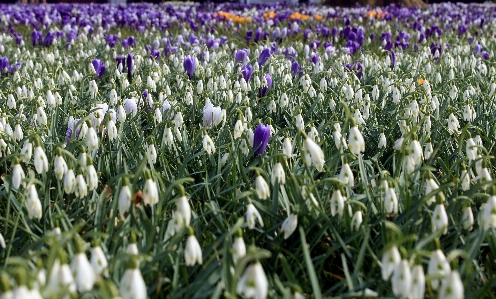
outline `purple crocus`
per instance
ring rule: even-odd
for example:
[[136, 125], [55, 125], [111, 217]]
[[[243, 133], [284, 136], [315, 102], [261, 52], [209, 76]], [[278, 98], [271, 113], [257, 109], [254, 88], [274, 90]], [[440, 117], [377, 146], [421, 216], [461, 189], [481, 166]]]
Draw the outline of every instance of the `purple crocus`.
[[133, 57], [131, 53], [128, 53], [126, 61], [128, 76], [130, 78], [132, 74], [133, 70]]
[[5, 57], [0, 57], [0, 73], [6, 73], [8, 70], [9, 65], [9, 61], [7, 56], [3, 56]]
[[246, 82], [248, 82], [253, 72], [253, 67], [250, 65], [247, 66], [242, 68], [241, 72]]
[[240, 63], [244, 66], [246, 64], [248, 57], [248, 50], [243, 49], [236, 51], [235, 60], [235, 64]]
[[267, 93], [271, 87], [272, 85], [272, 79], [270, 75], [270, 74], [265, 73], [265, 77], [267, 84], [267, 86], [265, 87], [261, 87], [259, 90], [259, 95], [260, 97], [264, 97]]
[[32, 42], [33, 46], [35, 46], [42, 43], [43, 39], [43, 36], [41, 31], [34, 30], [31, 35]]
[[395, 52], [392, 50], [391, 50], [390, 54], [391, 58], [390, 56], [391, 60], [391, 68], [394, 69], [396, 67], [397, 61]]
[[256, 157], [264, 153], [268, 144], [268, 143], [270, 136], [270, 125], [265, 125], [261, 123], [256, 127], [254, 134], [254, 140], [253, 145], [255, 150], [254, 155]]
[[53, 42], [55, 38], [55, 36], [52, 32], [48, 32], [46, 35], [44, 40], [43, 41], [43, 45], [47, 47], [52, 45]]
[[190, 80], [193, 77], [195, 69], [195, 62], [194, 58], [188, 57], [187, 56], [184, 60], [183, 65], [184, 69], [186, 72]]
[[247, 30], [245, 37], [245, 39], [248, 43], [250, 41], [253, 35], [253, 31], [251, 30]]
[[259, 56], [258, 61], [258, 65], [261, 67], [268, 61], [272, 53], [271, 52], [270, 48], [265, 48], [261, 53]]
[[100, 59], [93, 59], [92, 62], [93, 67], [96, 73], [96, 79], [100, 79], [103, 75], [105, 72], [106, 68], [105, 66]]

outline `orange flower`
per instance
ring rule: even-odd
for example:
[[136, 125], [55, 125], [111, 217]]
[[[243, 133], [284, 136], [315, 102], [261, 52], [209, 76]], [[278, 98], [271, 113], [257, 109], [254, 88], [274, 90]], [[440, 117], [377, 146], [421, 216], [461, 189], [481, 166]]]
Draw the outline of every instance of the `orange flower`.
[[419, 78], [418, 80], [418, 84], [421, 85], [423, 85], [424, 79], [423, 78]]
[[318, 14], [314, 16], [315, 20], [319, 21], [323, 19], [323, 16], [322, 16]]
[[275, 12], [271, 11], [264, 13], [263, 16], [266, 20], [270, 19], [274, 19], [276, 15]]

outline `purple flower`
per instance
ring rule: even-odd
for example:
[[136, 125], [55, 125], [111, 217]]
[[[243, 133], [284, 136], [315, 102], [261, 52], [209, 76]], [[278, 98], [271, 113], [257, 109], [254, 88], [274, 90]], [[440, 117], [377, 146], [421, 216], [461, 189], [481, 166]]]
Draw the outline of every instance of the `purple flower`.
[[390, 53], [391, 59], [391, 68], [394, 69], [396, 67], [397, 61], [395, 53], [392, 49]]
[[190, 80], [193, 77], [195, 69], [195, 62], [194, 58], [188, 57], [187, 57], [184, 59], [183, 66]]
[[9, 65], [9, 61], [7, 56], [5, 56], [0, 58], [0, 73], [6, 73], [8, 69]]
[[298, 62], [296, 60], [292, 63], [291, 67], [291, 71], [294, 76], [297, 76], [299, 72], [300, 69], [299, 66]]
[[34, 30], [31, 35], [32, 42], [33, 46], [35, 46], [42, 43], [43, 39], [43, 36], [41, 31]]
[[100, 79], [103, 75], [104, 74], [106, 69], [105, 66], [100, 59], [93, 59], [92, 62], [92, 64], [96, 73], [96, 79]]
[[259, 56], [258, 61], [258, 65], [261, 67], [268, 61], [272, 53], [271, 52], [270, 48], [265, 48], [261, 53]]
[[245, 37], [245, 39], [248, 43], [251, 39], [253, 34], [253, 31], [251, 30], [247, 30]]
[[238, 51], [237, 50], [235, 57], [235, 64], [240, 63], [244, 66], [246, 64], [248, 57], [248, 50], [243, 49]]
[[254, 155], [256, 157], [264, 153], [268, 144], [268, 143], [270, 136], [270, 125], [265, 125], [261, 123], [262, 124], [259, 124], [255, 130], [254, 135], [254, 141], [253, 145], [255, 150]]
[[264, 97], [267, 93], [271, 87], [272, 85], [272, 79], [270, 75], [270, 74], [265, 73], [265, 78], [267, 82], [267, 86], [265, 87], [261, 87], [259, 90], [259, 95], [260, 97]]
[[258, 27], [255, 33], [254, 42], [257, 43], [260, 39], [262, 34], [262, 30], [259, 26], [259, 29]]
[[361, 63], [359, 62], [354, 62], [350, 64], [347, 64], [343, 65], [350, 70], [356, 73], [358, 79], [361, 79], [363, 75], [363, 67]]
[[132, 74], [133, 70], [133, 57], [131, 53], [128, 53], [126, 61], [128, 76], [130, 78]]
[[242, 75], [246, 82], [248, 82], [253, 72], [253, 67], [250, 65], [243, 67], [241, 71]]
[[43, 41], [43, 45], [47, 47], [52, 45], [53, 42], [55, 38], [55, 36], [52, 32], [48, 32], [46, 35], [44, 40]]
[[142, 94], [143, 98], [146, 99], [147, 99], [149, 94], [147, 89], [145, 89]]

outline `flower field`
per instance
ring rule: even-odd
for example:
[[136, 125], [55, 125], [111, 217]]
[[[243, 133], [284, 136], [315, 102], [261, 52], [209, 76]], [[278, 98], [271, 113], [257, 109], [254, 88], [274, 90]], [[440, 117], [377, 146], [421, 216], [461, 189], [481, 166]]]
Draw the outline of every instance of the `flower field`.
[[0, 298], [333, 298], [494, 298], [496, 291], [496, 185], [495, 176], [496, 134], [496, 5], [439, 4], [416, 9], [397, 6], [340, 8], [316, 6], [215, 4], [57, 5], [0, 5]]

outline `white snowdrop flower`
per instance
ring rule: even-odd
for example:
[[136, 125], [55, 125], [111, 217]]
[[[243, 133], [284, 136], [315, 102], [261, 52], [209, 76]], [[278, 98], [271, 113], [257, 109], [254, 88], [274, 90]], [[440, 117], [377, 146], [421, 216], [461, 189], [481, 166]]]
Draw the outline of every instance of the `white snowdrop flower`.
[[411, 286], [409, 292], [406, 297], [410, 299], [423, 299], [425, 294], [425, 276], [424, 271], [422, 265], [416, 265], [412, 267], [411, 272]]
[[334, 100], [332, 99], [330, 99], [329, 102], [329, 107], [332, 112], [334, 112], [336, 107], [336, 104]]
[[413, 158], [415, 165], [417, 165], [421, 164], [422, 158], [422, 148], [418, 140], [412, 140], [409, 147], [410, 156]]
[[6, 245], [5, 240], [2, 234], [0, 232], [0, 248], [1, 246], [4, 250], [6, 247]]
[[16, 102], [14, 96], [11, 94], [9, 94], [7, 98], [7, 107], [10, 109], [16, 109]]
[[201, 265], [203, 261], [202, 258], [202, 250], [194, 234], [190, 234], [187, 239], [185, 249], [184, 255], [185, 259], [185, 264], [188, 266], [193, 266], [197, 264]]
[[117, 93], [115, 89], [113, 89], [110, 91], [109, 98], [109, 104], [112, 105], [116, 105], [118, 100], [118, 98]]
[[124, 122], [126, 119], [126, 113], [124, 107], [121, 105], [119, 105], [117, 109], [117, 120], [120, 122]]
[[174, 129], [174, 131], [176, 135], [178, 141], [181, 142], [182, 142], [183, 138], [182, 140], [182, 136], [181, 132], [177, 126], [175, 126]]
[[277, 108], [276, 104], [274, 100], [271, 100], [268, 106], [267, 107], [268, 112], [270, 113], [274, 113], [276, 112]]
[[42, 215], [42, 206], [40, 201], [38, 195], [36, 188], [32, 183], [31, 185], [29, 185], [26, 191], [26, 202], [25, 202], [28, 213], [28, 217], [31, 219], [35, 218], [37, 219], [41, 219]]
[[448, 118], [447, 123], [448, 121], [448, 128], [450, 132], [450, 133], [457, 132], [460, 127], [458, 120], [454, 114], [452, 113], [451, 113]]
[[304, 127], [305, 127], [303, 118], [301, 114], [298, 114], [295, 119], [295, 124], [296, 128], [302, 131], [304, 131]]
[[319, 134], [317, 130], [313, 125], [310, 129], [310, 132], [308, 133], [308, 137], [314, 141], [318, 142], [320, 141]]
[[89, 88], [88, 92], [89, 92], [91, 98], [94, 99], [98, 93], [98, 87], [95, 81], [96, 80], [93, 80], [89, 82]]
[[216, 151], [215, 145], [212, 139], [205, 133], [204, 137], [203, 138], [203, 149], [208, 153], [206, 154], [210, 155]]
[[152, 178], [151, 174], [149, 170], [145, 170], [145, 175], [146, 179], [145, 184], [143, 191], [143, 198], [146, 205], [153, 205], [159, 202], [159, 196], [157, 188], [156, 182], [152, 180]]
[[461, 299], [465, 298], [464, 295], [464, 286], [459, 273], [456, 269], [447, 275], [443, 281], [439, 294], [439, 299]]
[[21, 141], [23, 138], [24, 137], [21, 125], [20, 124], [16, 124], [13, 136], [16, 141]]
[[385, 196], [385, 208], [387, 213], [392, 213], [397, 214], [398, 212], [398, 202], [396, 193], [394, 189], [394, 188], [389, 187], [386, 189]]
[[232, 253], [233, 263], [236, 264], [240, 259], [246, 255], [246, 246], [243, 237], [240, 235], [235, 237], [234, 242], [232, 247], [233, 251]]
[[466, 104], [463, 111], [463, 117], [465, 121], [473, 122], [474, 121], [476, 117], [476, 113], [474, 109], [468, 104]]
[[183, 117], [181, 112], [179, 110], [174, 116], [174, 121], [173, 119], [175, 127], [180, 128], [182, 127], [183, 121]]
[[68, 169], [67, 165], [64, 159], [61, 155], [56, 155], [55, 159], [54, 160], [54, 171], [55, 175], [58, 180], [62, 180], [62, 179], [67, 171]]
[[379, 136], [378, 148], [380, 149], [381, 148], [386, 148], [387, 142], [385, 134], [382, 131]]
[[24, 179], [25, 179], [25, 174], [22, 168], [17, 159], [15, 159], [15, 160], [12, 172], [12, 187], [15, 189], [19, 189], [19, 188], [22, 182], [23, 185], [26, 184], [21, 181]]
[[168, 126], [167, 128], [165, 128], [163, 136], [163, 144], [167, 145], [168, 146], [172, 146], [173, 144], [174, 138], [171, 130]]
[[352, 171], [348, 163], [344, 163], [340, 171], [339, 177], [338, 177], [341, 182], [346, 186], [348, 186], [352, 187], [354, 184], [354, 176]]
[[320, 86], [320, 91], [323, 92], [327, 91], [327, 82], [325, 78], [323, 77], [320, 81], [319, 88]]
[[6, 123], [5, 126], [4, 131], [9, 137], [14, 138], [14, 134], [12, 128], [9, 123]]
[[250, 150], [245, 139], [242, 139], [240, 144], [240, 148], [243, 154], [246, 156], [249, 154]]
[[47, 125], [47, 117], [45, 112], [43, 108], [44, 107], [39, 106], [37, 109], [36, 118], [36, 123], [37, 121], [38, 125], [43, 126]]
[[154, 114], [154, 122], [157, 123], [161, 123], [162, 121], [162, 114], [160, 108], [156, 108]]
[[427, 115], [426, 114], [424, 123], [423, 127], [425, 132], [429, 133], [431, 130], [432, 123], [429, 115]]
[[91, 151], [95, 150], [98, 148], [99, 144], [99, 142], [97, 134], [95, 130], [92, 126], [89, 126], [86, 138], [86, 142], [88, 150]]
[[[486, 167], [482, 167], [480, 171], [479, 170], [479, 174], [476, 178], [476, 180], [482, 183], [484, 182], [488, 182], [492, 180], [491, 175]], [[487, 184], [486, 186], [483, 186], [483, 189], [487, 188]]]
[[424, 159], [427, 160], [430, 158], [433, 153], [434, 152], [433, 147], [431, 142], [427, 142], [425, 145], [424, 152]]
[[131, 205], [131, 196], [132, 196], [130, 187], [128, 185], [129, 183], [127, 179], [124, 179], [123, 185], [121, 188], [119, 195], [118, 203], [119, 209], [119, 213], [122, 220], [126, 219], [124, 217], [127, 212], [128, 212]]
[[496, 228], [496, 196], [490, 196], [485, 204], [482, 205], [479, 213], [482, 226], [485, 231], [489, 230], [491, 228]]
[[55, 98], [52, 93], [50, 89], [49, 91], [48, 89], [46, 97], [46, 102], [49, 107], [54, 108], [56, 107], [56, 103]]
[[474, 222], [474, 218], [472, 210], [470, 206], [468, 206], [463, 209], [462, 220], [462, 222], [464, 229], [468, 230], [472, 230]]
[[261, 227], [263, 227], [263, 222], [262, 218], [260, 214], [253, 204], [250, 201], [246, 207], [246, 211], [245, 215], [247, 223], [249, 229], [254, 229], [255, 227], [255, 221], [258, 221]]
[[85, 180], [82, 174], [78, 174], [76, 177], [76, 182], [74, 192], [76, 196], [76, 197], [81, 198], [85, 197], [87, 195], [88, 191], [87, 185]]
[[285, 174], [284, 169], [281, 163], [279, 163], [279, 162], [275, 164], [272, 170], [271, 181], [272, 185], [275, 185], [276, 182], [278, 182], [278, 184], [284, 185], [285, 183]]
[[473, 138], [472, 139], [471, 137], [466, 140], [466, 154], [469, 160], [473, 160], [472, 161], [477, 159], [477, 146]]
[[236, 139], [242, 136], [242, 134], [244, 131], [244, 126], [242, 120], [238, 119], [234, 127], [234, 139]]
[[258, 175], [255, 180], [255, 188], [258, 198], [264, 200], [262, 199], [267, 199], [270, 195], [270, 189], [268, 185], [264, 179], [261, 175]]
[[454, 101], [457, 99], [458, 95], [458, 90], [456, 86], [454, 85], [453, 85], [449, 93], [450, 98]]
[[336, 130], [334, 131], [333, 132], [333, 138], [336, 148], [341, 149], [341, 148], [346, 149], [348, 148], [348, 146], [340, 131], [341, 130]]
[[348, 101], [352, 100], [354, 96], [354, 92], [353, 88], [349, 85], [345, 85], [347, 86], [343, 86], [343, 88], [345, 92], [345, 96]]
[[[441, 250], [437, 249], [432, 252], [431, 257], [428, 264], [428, 275], [433, 276], [439, 276], [444, 277], [450, 273], [451, 269], [449, 264], [445, 256]], [[439, 279], [435, 278], [430, 280], [431, 285], [433, 290], [437, 290], [439, 286]]]
[[46, 155], [42, 147], [41, 146], [37, 146], [34, 150], [34, 156], [33, 154], [35, 168], [37, 173], [40, 174], [46, 173], [48, 170], [48, 160]]
[[402, 260], [394, 267], [393, 275], [391, 281], [393, 292], [396, 296], [401, 297], [408, 297], [410, 293], [410, 289], [412, 284], [411, 282], [412, 278], [411, 275], [411, 271], [407, 260]]
[[177, 205], [177, 209], [174, 213], [174, 228], [176, 232], [181, 232], [179, 231], [183, 228], [187, 228], [190, 224], [191, 220], [191, 208], [189, 203], [187, 197], [183, 195], [178, 198]]
[[298, 220], [298, 216], [295, 214], [291, 214], [283, 221], [281, 229], [282, 230], [280, 231], [284, 233], [284, 239], [286, 239], [290, 237], [293, 234], [297, 227]]
[[148, 164], [152, 165], [156, 163], [157, 157], [157, 153], [155, 147], [156, 146], [152, 143], [148, 145], [146, 153]]
[[75, 279], [76, 287], [79, 292], [91, 291], [96, 280], [96, 276], [90, 263], [87, 258], [86, 254], [82, 250], [80, 247], [80, 252], [76, 253], [72, 261], [71, 266], [71, 270]]
[[141, 272], [138, 267], [138, 263], [132, 258], [120, 282], [119, 291], [123, 299], [145, 299], [148, 297], [147, 292], [146, 285], [142, 276]]
[[379, 92], [378, 86], [376, 85], [374, 85], [372, 91], [371, 96], [372, 94], [372, 99], [375, 101], [377, 101], [380, 93]]
[[221, 163], [220, 164], [222, 168], [225, 164], [226, 166], [227, 161], [229, 158], [229, 152], [227, 152], [222, 156], [221, 161]]
[[341, 192], [338, 188], [337, 190], [334, 190], [330, 200], [331, 208], [331, 215], [334, 216], [337, 214], [341, 217], [343, 216], [344, 207], [344, 203], [346, 200], [346, 198], [342, 196]]
[[98, 178], [95, 167], [94, 168], [93, 164], [91, 164], [87, 166], [86, 171], [86, 178], [88, 189], [91, 191], [96, 189], [98, 185]]
[[201, 80], [199, 80], [196, 87], [197, 94], [199, 94], [199, 95], [203, 93], [203, 87], [204, 89], [203, 82], [202, 80]]
[[257, 261], [246, 268], [245, 271], [239, 280], [236, 287], [236, 292], [240, 295], [245, 297], [245, 298], [264, 299], [268, 296], [268, 281], [261, 264]]
[[364, 139], [357, 126], [354, 126], [350, 128], [350, 130], [348, 138], [348, 143], [350, 151], [354, 154], [357, 155], [361, 152], [365, 152], [365, 143]]
[[283, 142], [283, 145], [282, 150], [284, 155], [288, 157], [291, 157], [292, 155], [292, 146], [290, 138], [286, 137]]
[[382, 277], [384, 281], [387, 281], [395, 269], [397, 265], [401, 262], [401, 257], [398, 249], [396, 246], [392, 246], [391, 248], [384, 252], [384, 253], [381, 259], [382, 266], [381, 271]]
[[64, 176], [64, 190], [66, 194], [70, 194], [74, 192], [75, 190], [76, 185], [76, 181], [75, 176], [73, 170], [69, 168], [66, 172]]
[[460, 179], [461, 177], [461, 182], [462, 190], [465, 191], [469, 190], [470, 188], [470, 184], [471, 180], [469, 172], [465, 169], [464, 168], [461, 172]]
[[99, 244], [97, 244], [91, 248], [91, 258], [90, 260], [91, 266], [95, 274], [98, 275], [102, 274], [108, 266], [108, 262], [106, 257], [102, 249]]
[[245, 121], [247, 122], [251, 122], [253, 117], [250, 107], [247, 107], [245, 110], [244, 117], [245, 115]]
[[323, 152], [319, 145], [315, 143], [312, 139], [308, 138], [305, 138], [304, 143], [304, 148], [305, 158], [307, 165], [311, 163], [315, 166], [318, 171], [323, 171], [323, 168], [325, 161], [324, 153]]
[[352, 230], [354, 231], [358, 231], [363, 221], [363, 215], [361, 210], [359, 210], [355, 212], [351, 220]]
[[[430, 178], [426, 179], [426, 185], [425, 194], [426, 196], [433, 191], [438, 189], [439, 187], [439, 186], [433, 178]], [[432, 196], [427, 199], [427, 202], [429, 205], [435, 202], [435, 196]]]
[[117, 138], [118, 134], [117, 128], [114, 121], [111, 119], [109, 119], [107, 123], [107, 133], [110, 141], [114, 140]]

